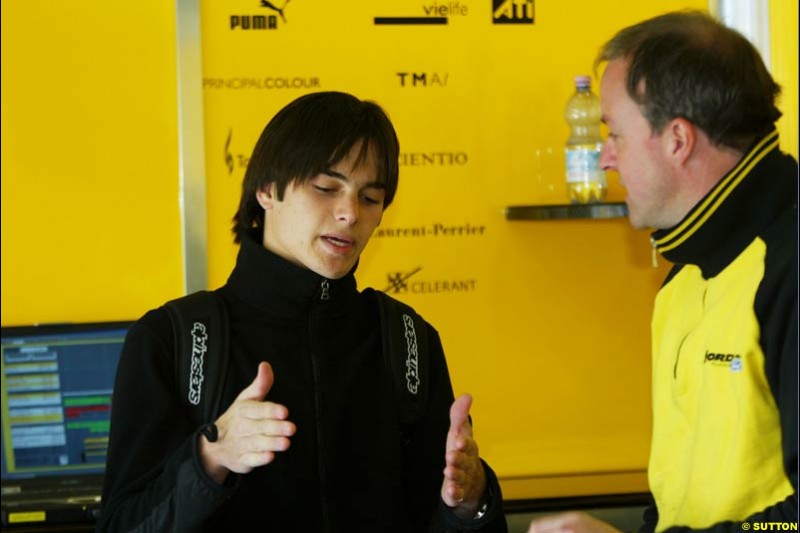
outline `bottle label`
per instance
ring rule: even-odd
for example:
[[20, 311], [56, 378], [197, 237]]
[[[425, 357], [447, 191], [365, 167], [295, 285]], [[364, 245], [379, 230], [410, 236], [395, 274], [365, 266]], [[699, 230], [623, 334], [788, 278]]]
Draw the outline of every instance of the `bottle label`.
[[606, 184], [606, 179], [605, 172], [599, 166], [599, 161], [601, 152], [600, 148], [576, 148], [567, 147], [566, 153], [567, 183], [578, 183], [591, 182]]

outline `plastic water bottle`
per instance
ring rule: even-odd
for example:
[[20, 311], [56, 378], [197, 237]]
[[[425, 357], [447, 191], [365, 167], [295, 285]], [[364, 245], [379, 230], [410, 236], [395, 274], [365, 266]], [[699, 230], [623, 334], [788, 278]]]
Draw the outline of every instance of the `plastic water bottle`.
[[566, 178], [568, 195], [571, 203], [580, 204], [603, 202], [606, 196], [607, 182], [605, 172], [598, 166], [603, 143], [600, 133], [600, 125], [601, 111], [599, 99], [591, 90], [591, 80], [589, 76], [581, 75], [574, 78], [576, 90], [567, 103], [564, 117], [571, 128], [571, 134], [566, 144]]

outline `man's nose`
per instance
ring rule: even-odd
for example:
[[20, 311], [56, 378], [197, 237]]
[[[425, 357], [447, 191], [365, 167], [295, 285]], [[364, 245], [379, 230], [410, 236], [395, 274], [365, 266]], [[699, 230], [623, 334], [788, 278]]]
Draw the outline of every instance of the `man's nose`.
[[601, 169], [606, 170], [617, 170], [616, 165], [617, 165], [616, 156], [614, 150], [611, 146], [609, 138], [608, 140], [607, 138], [603, 145], [600, 156], [599, 161], [599, 165]]
[[343, 195], [338, 201], [336, 206], [335, 217], [338, 221], [342, 221], [350, 225], [354, 224], [358, 220], [359, 214], [359, 209], [358, 198], [351, 195]]

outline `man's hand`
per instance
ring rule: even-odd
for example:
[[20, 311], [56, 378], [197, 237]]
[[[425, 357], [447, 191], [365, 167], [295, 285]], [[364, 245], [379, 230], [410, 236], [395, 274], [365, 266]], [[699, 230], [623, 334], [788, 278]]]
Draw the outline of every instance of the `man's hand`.
[[533, 520], [529, 526], [528, 533], [621, 533], [616, 529], [610, 525], [582, 512], [569, 512], [545, 517]]
[[288, 450], [291, 436], [295, 434], [296, 426], [288, 420], [288, 410], [285, 406], [263, 400], [269, 392], [274, 382], [274, 377], [270, 363], [263, 362], [258, 365], [257, 375], [253, 382], [241, 392], [225, 413], [220, 416], [215, 423], [219, 435], [215, 442], [210, 442], [204, 437], [200, 436], [200, 454], [203, 466], [210, 477], [219, 483], [223, 482], [229, 471], [240, 473], [248, 473], [256, 467], [268, 464], [274, 460], [276, 452]]
[[468, 418], [472, 400], [471, 395], [465, 394], [455, 400], [450, 411], [450, 427], [447, 437], [444, 476], [444, 480], [441, 491], [441, 497], [445, 504], [452, 508], [454, 513], [461, 518], [473, 518], [479, 509], [486, 487], [486, 475], [479, 457], [477, 444], [473, 438], [472, 429]]

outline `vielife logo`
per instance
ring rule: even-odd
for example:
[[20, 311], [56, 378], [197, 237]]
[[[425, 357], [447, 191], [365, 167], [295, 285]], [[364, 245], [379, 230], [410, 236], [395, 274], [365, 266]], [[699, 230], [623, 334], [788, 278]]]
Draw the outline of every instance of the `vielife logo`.
[[230, 15], [229, 19], [230, 31], [237, 31], [264, 30], [273, 30], [278, 28], [278, 16], [284, 24], [288, 23], [285, 14], [285, 10], [290, 0], [285, 0], [279, 8], [276, 3], [269, 0], [260, 0], [260, 7], [268, 9], [271, 14], [244, 14]]
[[493, 24], [533, 24], [535, 20], [534, 13], [534, 0], [492, 0], [493, 6]]
[[422, 16], [376, 16], [374, 19], [374, 25], [447, 25], [450, 17], [461, 16], [467, 16], [469, 11], [468, 6], [463, 4], [459, 1], [440, 2], [435, 1], [426, 3], [422, 5]]

